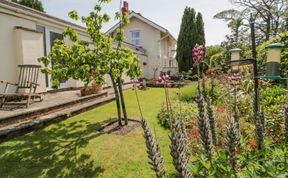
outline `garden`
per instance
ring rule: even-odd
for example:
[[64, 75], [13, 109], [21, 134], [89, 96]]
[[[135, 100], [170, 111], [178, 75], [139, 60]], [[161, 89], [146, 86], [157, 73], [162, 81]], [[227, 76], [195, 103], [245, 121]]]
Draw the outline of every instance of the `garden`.
[[[288, 177], [288, 65], [288, 38], [287, 28], [271, 37], [271, 28], [264, 38], [257, 38], [256, 35], [261, 36], [258, 24], [261, 19], [246, 18], [247, 12], [233, 11], [223, 11], [214, 17], [228, 21], [233, 34], [227, 37], [221, 46], [213, 46], [205, 47], [204, 26], [201, 14], [196, 14], [193, 8], [186, 8], [183, 17], [178, 42], [177, 56], [180, 72], [174, 75], [165, 74], [148, 81], [148, 87], [141, 79], [140, 59], [123, 44], [125, 40], [122, 27], [129, 24], [128, 14], [115, 13], [115, 17], [119, 20], [120, 27], [114, 36], [107, 36], [101, 31], [103, 23], [109, 22], [109, 16], [102, 13], [102, 5], [110, 0], [99, 0], [94, 9], [87, 17], [80, 17], [76, 11], [69, 12], [69, 16], [75, 20], [81, 20], [87, 26], [86, 30], [92, 40], [90, 44], [79, 39], [73, 28], [69, 28], [62, 34], [71, 40], [71, 45], [65, 44], [63, 40], [57, 40], [49, 56], [38, 59], [45, 67], [41, 71], [52, 76], [54, 88], [59, 87], [61, 81], [70, 78], [82, 81], [85, 85], [83, 90], [88, 91], [93, 84], [103, 85], [105, 76], [109, 76], [115, 96], [115, 101], [48, 127], [0, 144], [0, 177], [181, 177], [185, 178], [194, 177]], [[131, 78], [132, 87], [128, 91], [123, 91], [124, 75]], [[187, 29], [199, 32], [198, 37], [186, 35]], [[47, 66], [52, 59], [54, 61], [52, 69]], [[246, 1], [235, 1], [245, 6]], [[249, 6], [251, 14], [259, 9], [251, 10]], [[187, 22], [193, 23], [190, 27]]]

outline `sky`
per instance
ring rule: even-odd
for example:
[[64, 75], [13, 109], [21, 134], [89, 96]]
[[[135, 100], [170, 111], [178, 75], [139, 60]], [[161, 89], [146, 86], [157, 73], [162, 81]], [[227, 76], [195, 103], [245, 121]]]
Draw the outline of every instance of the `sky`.
[[[222, 20], [214, 19], [213, 20], [213, 16], [217, 13], [223, 10], [234, 8], [228, 0], [126, 0], [129, 4], [129, 10], [141, 13], [145, 17], [154, 22], [169, 30], [170, 33], [177, 39], [180, 28], [181, 21], [184, 10], [186, 6], [194, 8], [197, 12], [201, 12], [203, 16], [205, 25], [206, 45], [213, 45], [220, 44], [224, 39], [225, 35], [231, 33], [227, 26], [227, 23]], [[73, 10], [77, 10], [79, 15], [84, 16], [88, 15], [93, 8], [97, 0], [42, 0], [42, 2], [46, 12], [51, 15], [82, 25], [81, 22], [76, 22], [68, 18], [68, 13]], [[119, 11], [120, 4], [120, 0], [113, 0], [107, 5], [103, 6], [103, 12], [108, 13], [112, 18], [117, 10]], [[103, 30], [105, 31], [112, 27], [116, 22], [113, 17], [109, 23], [105, 24]]]

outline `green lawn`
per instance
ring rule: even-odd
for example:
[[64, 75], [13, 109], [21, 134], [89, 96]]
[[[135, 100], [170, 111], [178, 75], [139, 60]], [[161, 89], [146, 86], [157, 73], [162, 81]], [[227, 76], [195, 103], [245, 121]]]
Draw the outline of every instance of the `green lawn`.
[[[125, 136], [119, 136], [107, 134], [102, 135], [97, 131], [101, 126], [109, 121], [109, 118], [116, 116], [115, 103], [113, 102], [103, 106], [82, 114], [60, 123], [52, 125], [43, 130], [38, 131], [15, 139], [0, 145], [0, 177], [30, 178], [37, 177], [70, 177], [68, 178], [79, 177], [152, 177], [155, 176], [148, 163], [142, 129], [138, 128], [134, 130]], [[169, 152], [169, 144], [168, 131], [162, 128], [157, 121], [156, 116], [164, 100], [164, 94], [163, 89], [150, 89], [146, 91], [139, 91], [139, 97], [140, 97], [145, 118], [147, 119], [152, 130], [156, 130], [156, 136], [164, 155], [165, 163], [169, 174], [173, 176], [174, 170]], [[125, 94], [129, 117], [135, 119], [139, 119], [139, 113], [137, 109], [136, 99], [133, 91], [127, 91]]]

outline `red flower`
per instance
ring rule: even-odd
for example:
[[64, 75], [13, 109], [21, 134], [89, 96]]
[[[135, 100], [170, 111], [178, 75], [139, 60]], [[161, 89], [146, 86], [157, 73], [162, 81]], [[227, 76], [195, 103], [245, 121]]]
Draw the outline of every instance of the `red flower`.
[[223, 107], [218, 107], [217, 110], [217, 112], [219, 112], [223, 113], [225, 110], [225, 108]]
[[254, 139], [249, 141], [250, 146], [252, 149], [256, 149], [257, 147], [257, 141]]

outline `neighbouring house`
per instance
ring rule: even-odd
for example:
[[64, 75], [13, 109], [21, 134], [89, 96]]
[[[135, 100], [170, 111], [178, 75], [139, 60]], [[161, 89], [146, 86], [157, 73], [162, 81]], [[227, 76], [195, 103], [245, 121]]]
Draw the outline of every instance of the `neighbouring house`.
[[[19, 72], [17, 66], [21, 64], [39, 64], [37, 59], [48, 54], [51, 50], [55, 39], [63, 39], [62, 32], [68, 27], [73, 27], [78, 34], [80, 39], [89, 42], [89, 35], [85, 32], [85, 28], [53, 16], [35, 10], [12, 2], [7, 0], [0, 0], [0, 80], [12, 82], [17, 82]], [[52, 89], [51, 86], [51, 77], [48, 75], [40, 74], [38, 82], [41, 86], [37, 88], [38, 92], [45, 92]], [[61, 88], [76, 88], [84, 86], [82, 82], [69, 79], [61, 84]], [[145, 56], [145, 51], [135, 45], [125, 44], [131, 49], [140, 56]], [[0, 83], [0, 92], [3, 92], [4, 86]], [[109, 80], [107, 76], [107, 85], [110, 85]], [[64, 39], [65, 42], [69, 43], [69, 39]], [[125, 81], [131, 80], [126, 77]]]
[[[128, 4], [126, 1], [123, 6], [122, 11], [126, 13], [129, 13], [128, 18], [131, 22], [129, 24], [123, 27], [125, 31], [126, 41], [127, 43], [132, 45], [139, 49], [146, 51], [145, 56], [141, 55], [139, 57], [141, 60], [141, 66], [143, 73], [143, 77], [150, 79], [159, 76], [162, 72], [169, 73], [178, 73], [178, 64], [175, 58], [176, 48], [177, 41], [171, 34], [168, 30], [146, 18], [139, 13], [133, 11], [129, 11]], [[119, 28], [119, 23], [117, 23], [105, 33], [108, 35], [114, 35], [117, 28]]]

